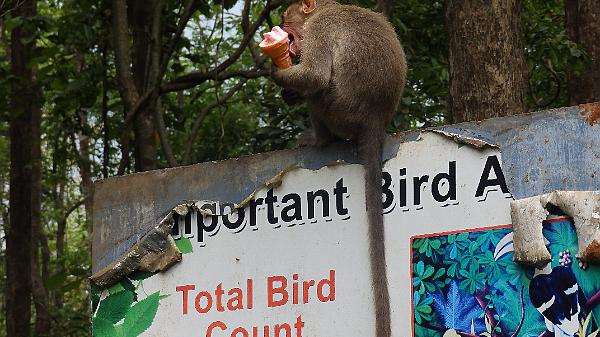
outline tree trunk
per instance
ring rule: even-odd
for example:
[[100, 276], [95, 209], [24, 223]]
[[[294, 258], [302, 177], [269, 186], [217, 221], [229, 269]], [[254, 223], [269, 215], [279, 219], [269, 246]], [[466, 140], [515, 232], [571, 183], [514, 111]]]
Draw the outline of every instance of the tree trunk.
[[522, 24], [522, 0], [448, 0], [446, 4], [446, 23], [449, 39], [449, 59], [450, 81], [449, 109], [455, 122], [471, 121], [500, 116], [519, 114], [526, 110], [524, 101], [527, 89], [527, 70], [523, 49]]
[[[39, 150], [34, 148], [39, 145], [39, 138], [40, 106], [40, 98], [39, 88], [35, 81], [34, 71], [31, 62], [36, 39], [29, 39], [34, 32], [29, 30], [27, 24], [13, 28], [11, 35], [11, 72], [18, 80], [11, 81], [10, 149], [11, 157], [10, 180], [10, 225], [8, 230], [6, 243], [7, 283], [7, 311], [6, 315], [7, 335], [13, 337], [29, 337], [30, 331], [31, 308], [30, 310], [32, 284], [31, 277], [32, 245], [32, 226], [33, 218], [39, 215], [39, 195], [33, 195], [39, 192], [38, 182], [39, 176], [36, 171], [40, 164], [34, 156], [39, 156]], [[14, 12], [14, 16], [32, 17], [37, 15], [36, 0], [23, 0]], [[28, 39], [30, 43], [22, 43]]]
[[[133, 0], [132, 20], [133, 36], [133, 60], [132, 67], [133, 77], [138, 93], [144, 93], [155, 85], [159, 65], [153, 58], [153, 49], [157, 45], [160, 49], [160, 41], [155, 41], [152, 36], [153, 25], [157, 22], [160, 26], [160, 14], [155, 14], [155, 8], [160, 5], [158, 0]], [[143, 108], [137, 114], [134, 123], [135, 145], [135, 163], [136, 171], [145, 171], [157, 168], [157, 148], [156, 125], [154, 117], [157, 106], [157, 100], [153, 99]]]
[[[41, 153], [41, 121], [40, 104], [36, 113], [32, 114], [31, 132], [30, 136], [32, 144], [31, 170], [32, 188], [32, 215], [31, 222], [32, 232], [30, 245], [32, 250], [31, 259], [32, 266], [31, 272], [33, 300], [35, 308], [35, 326], [34, 328], [35, 336], [46, 336], [50, 333], [51, 322], [48, 303], [49, 303], [48, 291], [43, 277], [47, 275], [47, 256], [42, 253], [42, 269], [39, 268], [40, 257], [39, 253], [43, 243], [47, 241], [41, 225], [41, 206], [42, 184], [41, 178], [42, 172], [41, 164], [42, 160]], [[41, 97], [41, 93], [36, 89], [36, 94]], [[35, 75], [35, 69], [33, 72], [32, 82]]]
[[590, 61], [585, 70], [580, 76], [570, 71], [567, 77], [567, 84], [569, 99], [569, 103], [573, 105], [600, 101], [600, 1], [596, 0], [565, 0], [566, 28], [570, 39], [581, 46], [586, 52]]

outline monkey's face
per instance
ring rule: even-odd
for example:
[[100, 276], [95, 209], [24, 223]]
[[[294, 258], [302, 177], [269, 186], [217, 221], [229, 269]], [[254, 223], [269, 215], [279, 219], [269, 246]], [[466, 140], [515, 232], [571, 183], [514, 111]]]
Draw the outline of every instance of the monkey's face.
[[290, 54], [294, 57], [300, 56], [304, 32], [304, 24], [313, 11], [316, 9], [316, 0], [297, 0], [292, 2], [282, 16], [283, 30], [289, 34], [290, 44]]

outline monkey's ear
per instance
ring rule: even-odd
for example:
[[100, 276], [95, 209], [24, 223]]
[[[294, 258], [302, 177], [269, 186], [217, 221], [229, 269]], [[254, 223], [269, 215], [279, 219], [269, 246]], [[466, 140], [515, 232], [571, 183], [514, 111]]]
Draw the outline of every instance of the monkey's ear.
[[302, 10], [305, 15], [309, 14], [315, 10], [316, 8], [316, 0], [302, 0]]

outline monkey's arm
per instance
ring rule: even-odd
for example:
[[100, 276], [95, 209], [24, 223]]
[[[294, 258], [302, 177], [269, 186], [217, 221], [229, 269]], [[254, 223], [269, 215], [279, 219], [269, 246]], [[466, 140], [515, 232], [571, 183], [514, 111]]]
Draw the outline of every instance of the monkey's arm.
[[[299, 64], [285, 69], [277, 69], [276, 67], [272, 73], [272, 77], [275, 82], [284, 88], [298, 91], [305, 97], [328, 88], [330, 82], [332, 70], [332, 55], [329, 37], [325, 36], [318, 36], [308, 33], [303, 43], [301, 61]], [[318, 30], [319, 26], [312, 29]]]
[[281, 69], [275, 70], [272, 74], [272, 78], [275, 83], [286, 89], [290, 89], [298, 92], [305, 96], [307, 96], [326, 89], [329, 83], [331, 70], [330, 71], [329, 62], [322, 62], [326, 64], [318, 66], [308, 65], [306, 61], [286, 69]]

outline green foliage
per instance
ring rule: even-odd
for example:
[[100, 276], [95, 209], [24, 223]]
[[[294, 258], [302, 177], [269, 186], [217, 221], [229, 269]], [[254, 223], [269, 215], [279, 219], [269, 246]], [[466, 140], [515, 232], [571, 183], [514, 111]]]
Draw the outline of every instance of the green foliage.
[[[88, 246], [91, 220], [83, 205], [68, 214], [67, 209], [79, 204], [86, 196], [83, 189], [84, 179], [97, 179], [115, 175], [121, 158], [120, 137], [123, 130], [124, 108], [117, 86], [111, 24], [111, 0], [49, 0], [37, 2], [39, 15], [30, 19], [5, 15], [0, 18], [0, 220], [4, 234], [8, 221], [9, 151], [10, 84], [22, 79], [12, 77], [10, 70], [10, 31], [16, 27], [29, 27], [33, 33], [22, 38], [24, 44], [36, 41], [33, 59], [36, 69], [36, 78], [43, 91], [42, 146], [43, 164], [42, 221], [46, 244], [43, 248], [50, 252], [44, 275], [52, 307], [52, 336], [86, 336], [89, 313], [108, 310], [103, 303], [112, 296], [122, 297], [121, 304], [139, 305], [136, 285], [154, 273], [136, 273], [105, 292], [109, 294], [103, 302], [98, 289], [88, 287], [91, 259]], [[266, 77], [252, 79], [231, 78], [223, 81], [209, 80], [196, 87], [162, 95], [161, 102], [167, 136], [179, 165], [216, 160], [293, 147], [299, 132], [309, 124], [304, 106], [288, 107], [281, 101], [279, 88]], [[444, 25], [444, 1], [396, 1], [392, 22], [405, 48], [409, 66], [404, 98], [390, 131], [437, 125], [447, 122], [448, 71], [447, 36]], [[528, 286], [531, 272], [518, 267], [506, 259], [495, 261], [488, 251], [498, 243], [502, 232], [488, 231], [477, 237], [473, 245], [471, 235], [464, 233], [444, 237], [415, 239], [413, 248], [418, 252], [413, 279], [418, 301], [415, 316], [425, 320], [434, 317], [428, 292], [446, 293], [450, 278], [456, 278], [460, 287], [470, 294], [504, 275], [513, 290]], [[568, 39], [564, 29], [563, 0], [526, 0], [524, 10], [525, 51], [529, 68], [530, 96], [527, 101], [531, 109], [545, 105], [553, 107], [566, 105], [566, 75], [569, 70], [582, 71], [588, 60], [581, 48]], [[169, 60], [163, 84], [186, 73], [213, 69], [237, 48], [243, 36], [239, 12], [243, 2], [238, 0], [202, 0], [194, 2], [197, 9], [181, 38], [175, 43], [173, 57]], [[164, 2], [162, 42], [166, 47], [181, 16], [184, 2]], [[596, 268], [587, 270], [574, 266], [574, 272], [587, 296], [600, 287], [600, 273]], [[96, 335], [127, 335], [124, 323], [114, 325], [115, 318], [96, 317]], [[551, 250], [576, 250], [576, 241], [571, 232], [551, 232]], [[253, 69], [257, 63], [247, 48], [228, 70], [232, 71]], [[264, 2], [252, 2], [250, 22], [254, 21], [264, 6]], [[157, 134], [159, 167], [169, 167]], [[139, 331], [145, 326], [142, 322], [130, 316], [128, 330]], [[182, 253], [191, 253], [191, 245], [183, 239], [176, 242]], [[437, 331], [417, 327], [420, 336], [441, 336]], [[365, 0], [345, 0], [366, 7], [374, 7], [375, 1]], [[0, 235], [0, 258], [4, 258], [4, 235]], [[270, 27], [265, 23], [257, 32], [255, 40]], [[90, 177], [85, 178], [82, 174], [85, 164], [90, 166]], [[271, 22], [278, 24], [279, 10], [272, 13]], [[62, 252], [58, 254], [59, 236], [64, 240]], [[82, 145], [88, 144], [89, 155], [82, 154]], [[239, 84], [239, 88], [227, 99], [222, 99]], [[4, 320], [0, 320], [0, 333], [3, 337]], [[5, 279], [0, 277], [0, 289], [5, 287]], [[134, 168], [131, 162], [125, 172], [133, 172]], [[0, 275], [5, 273], [1, 264]]]
[[587, 60], [582, 48], [569, 40], [564, 26], [565, 18], [563, 0], [525, 0], [524, 5], [524, 11], [523, 20], [524, 24], [525, 48], [529, 73], [529, 92], [528, 103], [532, 110], [548, 107], [560, 107], [569, 105], [566, 87], [567, 73], [570, 70], [577, 73], [583, 71]]

